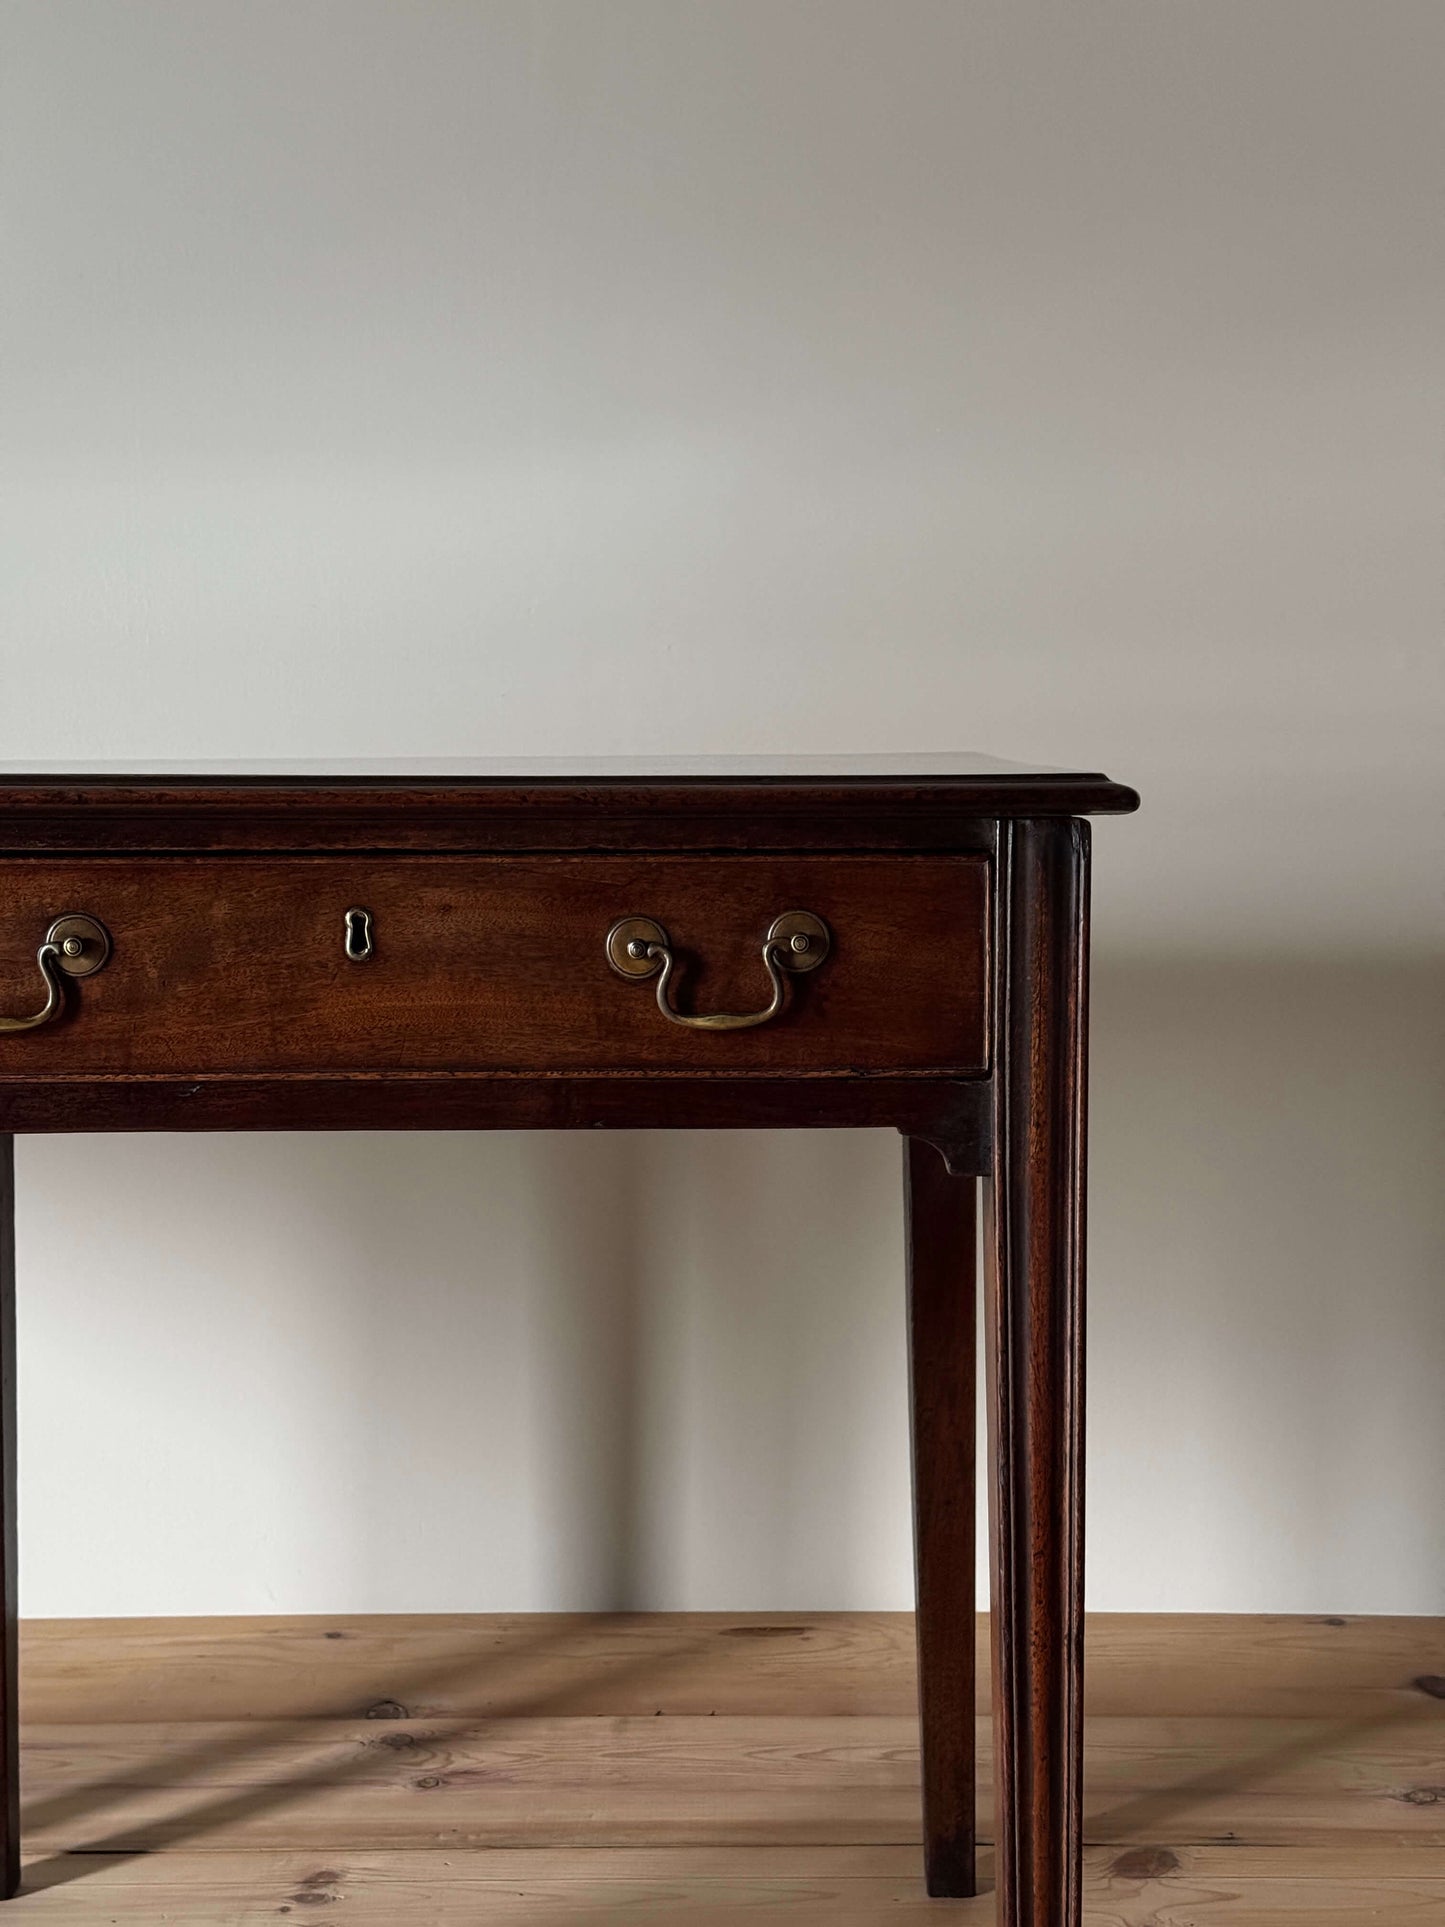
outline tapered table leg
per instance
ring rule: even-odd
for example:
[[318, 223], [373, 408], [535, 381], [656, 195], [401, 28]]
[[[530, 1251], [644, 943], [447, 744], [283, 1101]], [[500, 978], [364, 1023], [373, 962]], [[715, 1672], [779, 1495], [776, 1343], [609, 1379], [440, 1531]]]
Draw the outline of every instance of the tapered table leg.
[[0, 1722], [0, 1898], [9, 1898], [19, 1889], [20, 1875], [17, 1656], [16, 1405], [14, 1175], [14, 1136], [0, 1134], [0, 1546]]
[[1063, 819], [1003, 824], [998, 875], [994, 1174], [985, 1227], [993, 1608], [993, 1727], [997, 1802], [997, 1875], [1000, 1927], [1079, 1927], [1081, 1869], [1083, 1585], [1083, 1291], [1088, 863], [1088, 824]]
[[904, 1140], [918, 1659], [927, 1891], [934, 1896], [965, 1897], [975, 1893], [975, 1647], [976, 1177], [951, 1174], [942, 1151], [929, 1141]]

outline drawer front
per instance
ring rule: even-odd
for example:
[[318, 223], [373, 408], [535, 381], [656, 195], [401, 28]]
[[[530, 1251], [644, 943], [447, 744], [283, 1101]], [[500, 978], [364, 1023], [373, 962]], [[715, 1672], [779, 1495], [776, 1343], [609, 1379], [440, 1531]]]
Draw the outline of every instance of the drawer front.
[[[47, 1001], [36, 952], [58, 916], [80, 912], [106, 927], [113, 949], [101, 970], [63, 985], [64, 1014], [38, 1029], [0, 1032], [0, 1080], [113, 1073], [180, 1075], [385, 1071], [836, 1073], [885, 1071], [975, 1073], [987, 1068], [988, 859], [981, 857], [441, 857], [0, 860], [0, 1017], [27, 1016]], [[815, 969], [788, 969], [808, 953], [772, 952], [784, 999], [778, 1015], [752, 1028], [698, 1029], [671, 1022], [658, 1007], [659, 955], [642, 953], [629, 961], [652, 975], [622, 976], [607, 960], [608, 933], [622, 917], [649, 918], [662, 928], [674, 959], [666, 996], [679, 1014], [759, 1013], [774, 996], [764, 946], [775, 918], [809, 911], [827, 926], [828, 954]], [[373, 954], [361, 962], [347, 957], [348, 911], [368, 911]]]

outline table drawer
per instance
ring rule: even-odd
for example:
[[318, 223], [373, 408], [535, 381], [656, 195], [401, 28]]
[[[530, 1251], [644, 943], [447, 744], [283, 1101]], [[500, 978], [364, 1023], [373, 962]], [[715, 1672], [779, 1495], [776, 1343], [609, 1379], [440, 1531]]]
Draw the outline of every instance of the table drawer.
[[[63, 994], [63, 1014], [39, 1028], [0, 1031], [0, 1080], [115, 1073], [178, 1075], [385, 1071], [836, 1073], [983, 1071], [987, 1062], [988, 859], [981, 857], [406, 857], [0, 860], [0, 1019], [34, 1014], [48, 999], [38, 952], [56, 918], [77, 912], [102, 924], [113, 947], [102, 968], [72, 980], [47, 963]], [[778, 1013], [749, 1027], [697, 1028], [673, 1021], [658, 1006], [665, 954], [628, 925], [614, 947], [625, 976], [608, 961], [608, 935], [623, 917], [653, 920], [673, 957], [664, 994], [677, 1015]], [[807, 911], [824, 929], [794, 950], [790, 925], [767, 947], [776, 918]]]

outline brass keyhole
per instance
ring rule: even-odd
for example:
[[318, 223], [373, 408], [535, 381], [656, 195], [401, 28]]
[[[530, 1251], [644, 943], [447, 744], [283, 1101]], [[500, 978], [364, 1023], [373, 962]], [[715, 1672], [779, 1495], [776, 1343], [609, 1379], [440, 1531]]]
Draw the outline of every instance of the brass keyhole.
[[373, 922], [370, 912], [363, 908], [352, 908], [345, 913], [345, 949], [348, 959], [354, 962], [366, 961], [374, 955]]

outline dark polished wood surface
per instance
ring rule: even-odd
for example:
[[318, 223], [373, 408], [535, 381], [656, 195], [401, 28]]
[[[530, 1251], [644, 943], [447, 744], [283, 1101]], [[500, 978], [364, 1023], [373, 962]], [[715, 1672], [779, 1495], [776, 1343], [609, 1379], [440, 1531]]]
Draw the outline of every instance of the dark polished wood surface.
[[976, 1290], [977, 1182], [951, 1168], [967, 1158], [956, 1140], [948, 1162], [937, 1144], [904, 1137], [904, 1182], [920, 1728], [923, 1769], [925, 1874], [929, 1894], [964, 1898], [976, 1892], [975, 1624]]
[[511, 784], [552, 783], [566, 787], [603, 783], [674, 784], [691, 782], [788, 783], [820, 784], [829, 781], [1031, 782], [1045, 779], [1087, 784], [1108, 783], [1100, 774], [963, 752], [710, 755], [655, 757], [447, 757], [359, 759], [224, 759], [199, 761], [89, 760], [0, 762], [0, 785], [20, 780], [59, 784], [87, 781], [146, 785], [180, 780], [189, 783], [349, 782], [368, 785], [422, 782]]
[[1136, 793], [1096, 773], [1048, 770], [973, 758], [818, 758], [794, 759], [700, 759], [670, 764], [605, 760], [589, 765], [502, 762], [355, 767], [242, 765], [172, 769], [0, 770], [0, 852], [303, 849], [555, 850], [706, 849], [959, 849], [984, 847], [999, 817], [1127, 811], [1137, 807]]
[[1011, 1927], [1076, 1927], [1081, 1910], [1082, 1814], [1084, 1207], [1089, 825], [1068, 822], [1011, 824], [1003, 832], [998, 866], [995, 1151], [986, 1215], [987, 1378], [990, 1446], [997, 1878], [1001, 1919]]
[[[0, 1019], [46, 1014], [41, 1027], [0, 1027], [0, 1479], [5, 1635], [0, 1664], [0, 1877], [13, 1893], [18, 1869], [15, 1680], [14, 1238], [11, 1133], [55, 1131], [433, 1128], [890, 1127], [904, 1133], [926, 1876], [932, 1894], [974, 1891], [973, 1613], [975, 1193], [986, 1178], [999, 1916], [1002, 1927], [1080, 1927], [1083, 1194], [1088, 812], [1134, 809], [1135, 793], [1100, 775], [932, 756], [566, 765], [471, 764], [28, 770], [0, 774]], [[674, 1023], [657, 1005], [655, 981], [620, 977], [607, 962], [607, 931], [626, 915], [660, 922], [678, 958], [672, 1012], [768, 1014], [752, 1028], [703, 1030]], [[48, 1002], [40, 948], [54, 919], [77, 912], [100, 920], [114, 946], [103, 968]], [[823, 918], [832, 946], [820, 967], [790, 974], [775, 1011], [762, 946], [773, 917], [801, 909]], [[359, 906], [372, 913], [376, 951], [366, 962], [345, 955], [345, 912]]]
[[[0, 1083], [61, 1075], [468, 1071], [642, 1071], [743, 1074], [883, 1073], [976, 1074], [987, 1066], [988, 861], [982, 857], [724, 856], [450, 857], [416, 856], [0, 860], [0, 1008], [39, 1000], [40, 974], [28, 960], [59, 908], [84, 910], [112, 931], [116, 950], [105, 968], [74, 991], [74, 1014], [25, 1042], [0, 1036]], [[625, 981], [608, 964], [604, 941], [617, 919], [640, 912], [662, 923], [682, 959], [671, 995], [685, 1013], [758, 1009], [770, 1001], [762, 947], [773, 918], [794, 908], [815, 911], [836, 934], [824, 964], [788, 981], [788, 1006], [771, 1023], [728, 1034], [679, 1026], [660, 1015], [653, 980]], [[349, 906], [364, 906], [373, 918], [375, 955], [364, 964], [347, 960], [344, 922]]]
[[184, 1078], [121, 1076], [16, 1080], [0, 1087], [0, 1131], [35, 1134], [114, 1131], [562, 1129], [879, 1128], [909, 1131], [954, 1145], [965, 1170], [987, 1169], [992, 1126], [990, 1080], [826, 1076], [789, 1078], [615, 1074], [606, 1077], [540, 1076], [524, 1072]]
[[0, 1131], [0, 1883], [0, 1897], [12, 1896], [19, 1884], [21, 1843], [19, 1809], [18, 1716], [18, 1596], [16, 1352], [14, 1174], [14, 1139], [9, 1133]]

